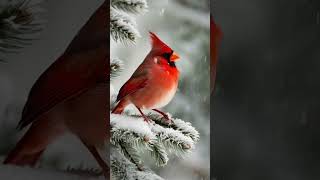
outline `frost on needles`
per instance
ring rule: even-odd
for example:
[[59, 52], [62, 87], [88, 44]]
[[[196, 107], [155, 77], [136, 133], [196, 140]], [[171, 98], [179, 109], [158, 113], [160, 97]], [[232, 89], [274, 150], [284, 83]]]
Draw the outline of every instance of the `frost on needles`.
[[135, 18], [132, 17], [132, 15], [136, 15], [143, 14], [147, 11], [148, 6], [146, 0], [111, 0], [110, 5], [111, 5], [110, 12], [110, 33], [112, 38], [117, 42], [135, 42], [135, 41], [140, 35], [136, 27], [136, 23]]

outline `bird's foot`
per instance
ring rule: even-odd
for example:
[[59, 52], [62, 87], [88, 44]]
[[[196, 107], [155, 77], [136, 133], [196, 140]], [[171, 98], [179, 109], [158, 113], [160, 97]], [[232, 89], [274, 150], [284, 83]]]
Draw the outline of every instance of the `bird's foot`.
[[171, 124], [172, 122], [168, 115], [165, 113], [157, 109], [152, 109], [162, 115], [165, 120], [166, 123]]
[[169, 124], [173, 123], [172, 122], [168, 115], [166, 113], [165, 115], [164, 113], [163, 118], [165, 118], [165, 122]]
[[137, 105], [136, 107], [139, 111], [141, 115], [144, 119], [144, 121], [148, 123], [149, 125], [151, 122], [151, 121], [148, 117], [147, 119], [147, 115], [146, 117], [145, 115]]
[[149, 124], [151, 123], [151, 121], [148, 117], [144, 116], [143, 118], [145, 119], [143, 120]]

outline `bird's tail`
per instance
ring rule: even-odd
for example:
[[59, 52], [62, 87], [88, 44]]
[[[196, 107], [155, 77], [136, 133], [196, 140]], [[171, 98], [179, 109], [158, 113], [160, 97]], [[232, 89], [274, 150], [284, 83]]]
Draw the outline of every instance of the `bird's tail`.
[[128, 101], [126, 100], [121, 100], [112, 111], [113, 114], [121, 114], [124, 110], [127, 105], [128, 105]]
[[38, 152], [30, 153], [25, 153], [22, 149], [24, 148], [20, 148], [16, 147], [16, 148], [12, 150], [6, 158], [3, 164], [11, 164], [21, 166], [25, 166], [27, 165], [33, 167], [35, 166], [38, 160], [44, 151], [44, 149]]
[[57, 136], [62, 134], [64, 128], [59, 128], [55, 125], [46, 121], [36, 121], [30, 128], [22, 138], [17, 144], [13, 150], [9, 153], [3, 163], [4, 164], [11, 164], [21, 166], [31, 166], [31, 167], [35, 166], [41, 155], [42, 155], [48, 144], [50, 144]]

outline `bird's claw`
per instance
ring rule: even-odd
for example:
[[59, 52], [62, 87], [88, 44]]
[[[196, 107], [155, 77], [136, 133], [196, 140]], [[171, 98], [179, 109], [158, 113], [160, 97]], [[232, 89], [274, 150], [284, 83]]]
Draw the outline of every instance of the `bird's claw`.
[[148, 123], [149, 125], [151, 122], [151, 120], [149, 118], [145, 117], [144, 116], [144, 121]]
[[165, 115], [164, 113], [163, 118], [165, 118], [165, 122], [169, 124], [173, 123], [172, 122], [168, 115], [166, 113]]

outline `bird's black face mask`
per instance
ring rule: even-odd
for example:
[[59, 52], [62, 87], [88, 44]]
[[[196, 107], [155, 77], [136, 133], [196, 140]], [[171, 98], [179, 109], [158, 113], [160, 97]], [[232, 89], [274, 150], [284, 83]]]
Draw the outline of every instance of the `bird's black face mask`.
[[165, 53], [161, 56], [166, 59], [168, 63], [171, 67], [176, 67], [175, 62], [170, 60], [171, 57], [173, 53], [173, 51], [170, 52], [172, 53]]

